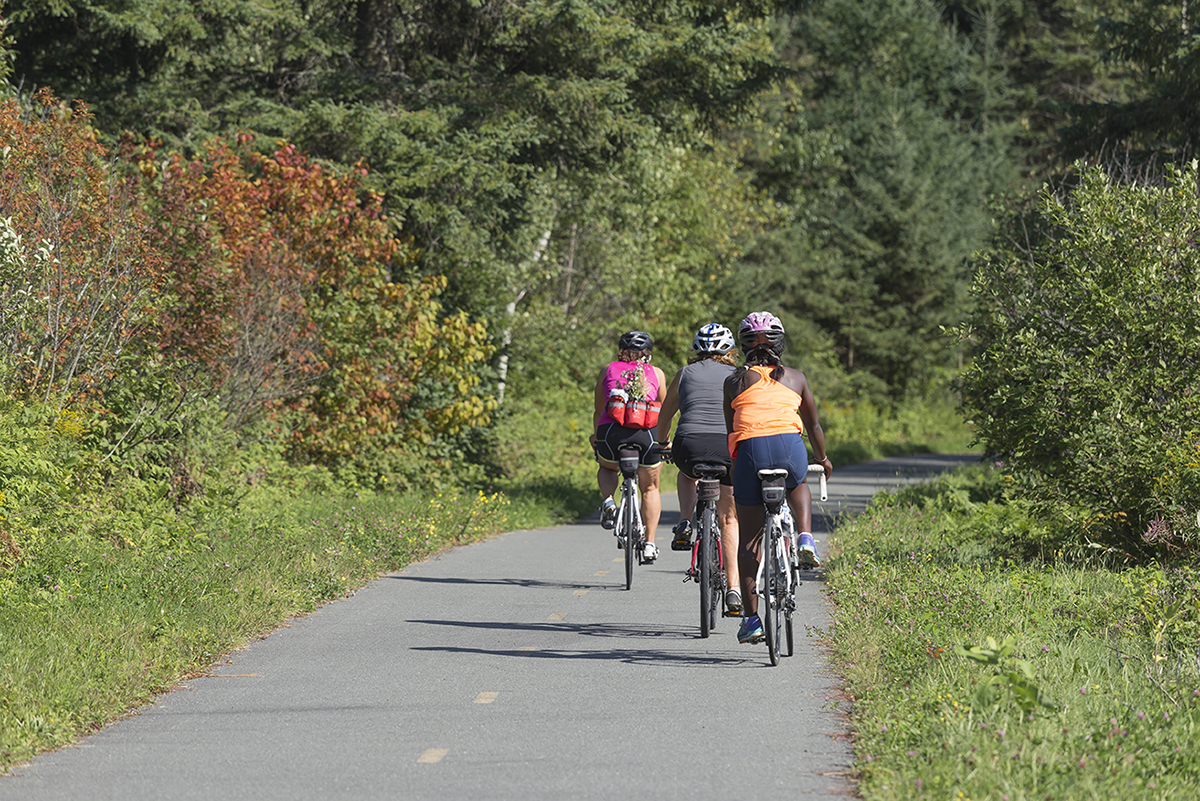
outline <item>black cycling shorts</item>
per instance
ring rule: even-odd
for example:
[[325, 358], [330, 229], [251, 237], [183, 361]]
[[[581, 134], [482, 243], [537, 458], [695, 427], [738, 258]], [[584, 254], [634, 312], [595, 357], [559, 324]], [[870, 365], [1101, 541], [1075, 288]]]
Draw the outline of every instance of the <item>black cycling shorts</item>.
[[721, 485], [732, 486], [732, 459], [729, 453], [727, 437], [722, 434], [693, 434], [675, 438], [671, 444], [672, 460], [688, 478], [697, 478], [694, 472], [694, 466], [701, 463], [718, 464], [726, 466], [726, 473], [720, 479]]
[[606, 423], [598, 427], [596, 433], [596, 454], [601, 461], [618, 464], [620, 446], [631, 445], [638, 447], [642, 452], [638, 463], [643, 467], [651, 467], [661, 463], [661, 456], [655, 446], [654, 434], [653, 430], [628, 428], [614, 423]]

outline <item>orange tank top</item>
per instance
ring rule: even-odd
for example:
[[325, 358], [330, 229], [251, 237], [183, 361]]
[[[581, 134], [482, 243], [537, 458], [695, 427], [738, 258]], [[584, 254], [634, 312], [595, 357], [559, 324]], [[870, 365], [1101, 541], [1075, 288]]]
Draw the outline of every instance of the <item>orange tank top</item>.
[[732, 399], [733, 419], [733, 431], [729, 437], [730, 451], [735, 451], [737, 442], [753, 438], [788, 433], [803, 433], [803, 426], [798, 411], [802, 401], [800, 394], [769, 377], [772, 368], [763, 366], [751, 366], [761, 379]]

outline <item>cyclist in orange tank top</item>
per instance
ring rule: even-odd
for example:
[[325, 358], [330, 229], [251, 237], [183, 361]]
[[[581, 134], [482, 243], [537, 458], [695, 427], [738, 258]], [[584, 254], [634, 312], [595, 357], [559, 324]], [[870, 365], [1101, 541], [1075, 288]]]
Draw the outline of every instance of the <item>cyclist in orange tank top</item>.
[[825, 440], [809, 385], [803, 372], [782, 366], [781, 358], [785, 345], [783, 324], [769, 312], [755, 312], [741, 322], [739, 340], [746, 362], [724, 382], [724, 407], [730, 450], [734, 460], [734, 498], [740, 533], [739, 564], [745, 618], [737, 636], [740, 643], [756, 642], [764, 636], [758, 616], [755, 586], [765, 513], [757, 471], [768, 468], [787, 469], [788, 503], [799, 531], [798, 554], [802, 566], [820, 566], [811, 532], [811, 494], [805, 481], [809, 461], [802, 436], [806, 432], [812, 445], [815, 460], [823, 466], [827, 478], [833, 469], [825, 453]]

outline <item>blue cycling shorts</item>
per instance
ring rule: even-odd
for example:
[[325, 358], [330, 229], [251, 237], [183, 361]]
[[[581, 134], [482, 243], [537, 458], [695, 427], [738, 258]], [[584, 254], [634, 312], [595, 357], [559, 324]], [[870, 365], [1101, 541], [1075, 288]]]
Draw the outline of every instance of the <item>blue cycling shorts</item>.
[[806, 447], [801, 433], [786, 433], [743, 440], [738, 443], [738, 453], [734, 464], [733, 487], [735, 502], [743, 506], [762, 506], [761, 486], [757, 475], [758, 469], [787, 469], [786, 487], [790, 491], [800, 484], [807, 476], [808, 460]]

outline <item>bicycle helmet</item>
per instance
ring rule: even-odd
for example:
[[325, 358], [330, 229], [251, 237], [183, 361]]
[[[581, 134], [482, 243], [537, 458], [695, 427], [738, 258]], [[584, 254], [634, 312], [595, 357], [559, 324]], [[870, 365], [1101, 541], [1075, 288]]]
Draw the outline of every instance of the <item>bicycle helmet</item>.
[[622, 335], [618, 344], [618, 350], [647, 351], [652, 350], [653, 344], [653, 340], [647, 332], [636, 331], [630, 331]]
[[738, 334], [739, 343], [744, 353], [748, 353], [757, 346], [765, 343], [774, 352], [778, 355], [783, 354], [785, 332], [782, 322], [773, 314], [764, 311], [751, 313], [741, 323]]
[[724, 326], [717, 323], [710, 323], [700, 328], [693, 337], [692, 350], [699, 356], [722, 355], [729, 353], [736, 345], [732, 332]]

